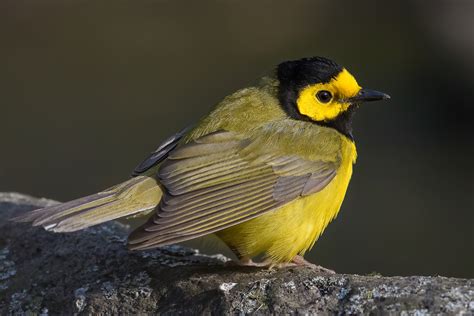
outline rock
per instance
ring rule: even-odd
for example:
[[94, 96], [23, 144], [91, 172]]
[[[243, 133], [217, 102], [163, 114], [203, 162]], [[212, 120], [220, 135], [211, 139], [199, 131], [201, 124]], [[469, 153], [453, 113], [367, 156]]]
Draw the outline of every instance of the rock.
[[8, 218], [55, 202], [13, 193], [0, 193], [0, 314], [134, 314], [152, 313], [173, 314], [177, 313], [196, 314], [287, 314], [291, 313], [312, 314], [319, 313], [342, 314], [392, 313], [408, 315], [419, 315], [443, 313], [456, 314], [474, 314], [474, 289], [472, 280], [440, 277], [394, 277], [347, 275], [325, 275], [307, 268], [288, 268], [270, 271], [263, 269], [236, 266], [226, 263], [228, 259], [221, 255], [211, 256], [204, 255], [193, 249], [176, 246], [165, 247], [151, 251], [133, 252], [126, 250], [127, 227], [117, 223], [109, 223], [79, 232], [67, 234], [55, 234], [24, 224], [9, 222]]

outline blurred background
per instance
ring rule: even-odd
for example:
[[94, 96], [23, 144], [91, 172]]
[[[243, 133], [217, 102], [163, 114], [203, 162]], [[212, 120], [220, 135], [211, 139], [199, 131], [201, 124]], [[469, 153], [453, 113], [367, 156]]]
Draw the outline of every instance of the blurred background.
[[361, 85], [389, 93], [392, 97], [391, 102], [371, 104], [360, 109], [354, 124], [359, 156], [353, 178], [339, 216], [328, 228], [308, 257], [312, 261], [344, 273], [369, 273], [374, 271], [387, 275], [438, 275], [474, 278], [474, 141], [473, 136], [474, 92], [474, 1], [468, 1], [230, 1], [178, 1], [2, 0], [0, 4], [0, 98], [1, 120], [0, 191], [14, 191], [65, 201], [103, 189], [127, 178], [135, 166], [167, 136], [199, 119], [227, 94], [254, 83], [281, 61], [316, 55], [327, 56], [346, 66], [356, 77]]

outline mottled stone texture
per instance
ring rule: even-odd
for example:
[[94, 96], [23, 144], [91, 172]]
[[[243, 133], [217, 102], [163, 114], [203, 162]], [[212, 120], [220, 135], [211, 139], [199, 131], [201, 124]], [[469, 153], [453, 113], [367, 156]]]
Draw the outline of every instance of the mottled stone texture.
[[196, 250], [176, 246], [141, 252], [129, 252], [126, 248], [126, 228], [115, 222], [80, 232], [68, 234], [56, 234], [22, 224], [7, 221], [11, 216], [55, 202], [44, 199], [38, 199], [18, 194], [0, 193], [0, 314], [122, 314], [152, 313], [173, 314], [179, 313], [194, 314], [287, 314], [291, 313], [312, 314], [318, 313], [343, 314], [391, 313], [408, 315], [441, 314], [474, 314], [474, 288], [472, 280], [437, 277], [391, 277], [348, 275], [324, 275], [307, 268], [289, 268], [273, 271], [251, 268], [238, 267], [225, 263], [228, 259], [222, 256], [207, 256], [199, 254]]

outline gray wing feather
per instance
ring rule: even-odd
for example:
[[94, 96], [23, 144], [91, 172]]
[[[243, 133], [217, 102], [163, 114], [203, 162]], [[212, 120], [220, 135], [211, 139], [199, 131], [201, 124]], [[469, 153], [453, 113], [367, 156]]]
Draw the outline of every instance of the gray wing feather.
[[241, 154], [250, 141], [246, 139], [242, 139], [229, 132], [216, 132], [208, 135], [174, 150], [161, 165], [158, 174], [159, 181], [167, 189], [155, 215], [145, 225], [134, 232], [129, 241], [133, 249], [144, 249], [173, 243], [212, 233], [251, 219], [281, 206], [302, 196], [317, 192], [325, 187], [335, 176], [337, 167], [335, 162], [308, 161], [296, 156], [275, 156], [270, 153], [263, 153], [250, 162], [246, 156]]
[[144, 160], [136, 167], [132, 173], [132, 177], [137, 176], [145, 172], [151, 168], [155, 166], [167, 158], [167, 157], [172, 150], [176, 148], [179, 142], [185, 134], [189, 131], [191, 127], [187, 127], [163, 141], [155, 151], [154, 151]]

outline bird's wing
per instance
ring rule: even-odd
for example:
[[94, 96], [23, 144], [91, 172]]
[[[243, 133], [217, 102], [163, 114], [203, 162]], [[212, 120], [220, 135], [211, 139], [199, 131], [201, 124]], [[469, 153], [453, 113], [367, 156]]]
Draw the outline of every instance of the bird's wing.
[[251, 145], [252, 140], [239, 138], [234, 133], [222, 131], [204, 136], [171, 152], [160, 167], [158, 174], [159, 180], [166, 190], [154, 216], [143, 226], [134, 231], [129, 239], [131, 249], [142, 249], [171, 244], [212, 233], [251, 219], [277, 208], [299, 197], [317, 192], [324, 188], [336, 175], [338, 162], [309, 161], [296, 156], [274, 156], [271, 151], [259, 150], [258, 155], [250, 154], [245, 149]]
[[133, 178], [134, 177], [144, 173], [161, 162], [166, 159], [167, 155], [174, 149], [175, 149], [179, 142], [182, 138], [192, 127], [186, 127], [177, 133], [168, 138], [161, 143], [155, 151], [151, 152], [149, 156], [145, 159], [136, 167], [132, 173]]

